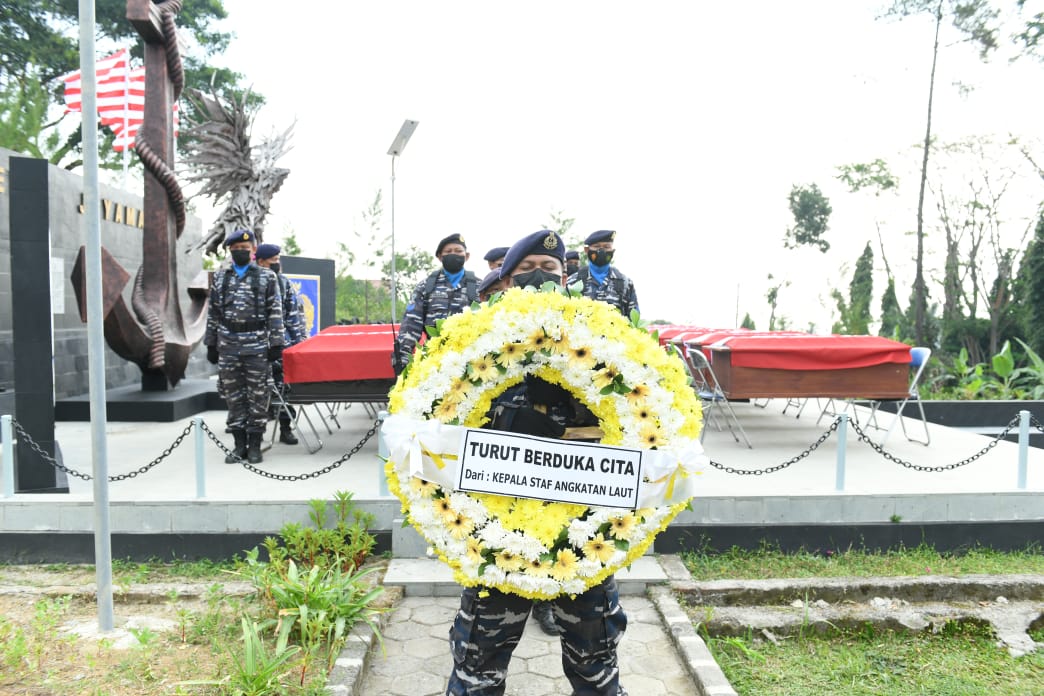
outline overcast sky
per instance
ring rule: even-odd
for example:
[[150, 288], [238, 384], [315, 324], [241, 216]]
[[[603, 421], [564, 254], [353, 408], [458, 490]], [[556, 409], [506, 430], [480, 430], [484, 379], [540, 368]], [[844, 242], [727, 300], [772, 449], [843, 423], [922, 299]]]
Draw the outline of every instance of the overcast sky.
[[[924, 136], [933, 25], [922, 18], [898, 22], [875, 20], [883, 4], [825, 0], [732, 3], [660, 2], [418, 2], [283, 3], [224, 0], [230, 18], [223, 27], [238, 34], [222, 60], [268, 99], [258, 116], [255, 139], [296, 122], [292, 151], [280, 162], [292, 171], [274, 201], [266, 231], [271, 242], [294, 230], [306, 256], [325, 256], [363, 227], [360, 215], [381, 188], [385, 195], [385, 229], [390, 231], [390, 144], [405, 118], [421, 122], [395, 168], [395, 233], [397, 250], [415, 244], [432, 251], [438, 238], [462, 232], [473, 256], [467, 267], [482, 276], [484, 252], [545, 226], [553, 209], [575, 218], [575, 232], [617, 229], [617, 266], [635, 280], [644, 317], [729, 327], [747, 311], [766, 329], [768, 274], [792, 284], [780, 292], [780, 310], [799, 328], [829, 329], [831, 315], [820, 299], [833, 284], [847, 288], [849, 268], [880, 223], [904, 302], [914, 273], [906, 231], [915, 227], [917, 144]], [[1041, 66], [1033, 61], [980, 63], [971, 47], [949, 46], [940, 53], [934, 130], [944, 141], [979, 133], [1039, 138]], [[830, 253], [784, 250], [782, 236], [793, 221], [786, 204], [791, 185], [815, 183], [831, 198]], [[903, 179], [900, 198], [874, 202], [871, 196], [849, 194], [834, 180], [835, 166], [885, 158]], [[1021, 182], [1032, 190], [1009, 213], [1022, 227], [1041, 197], [1039, 180]], [[884, 285], [883, 265], [878, 254], [876, 295]], [[964, 97], [953, 84], [958, 80], [976, 89]]]

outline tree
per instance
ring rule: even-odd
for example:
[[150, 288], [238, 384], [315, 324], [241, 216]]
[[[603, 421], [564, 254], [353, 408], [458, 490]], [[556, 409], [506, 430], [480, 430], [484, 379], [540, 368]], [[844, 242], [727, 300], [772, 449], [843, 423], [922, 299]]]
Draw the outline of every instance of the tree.
[[924, 278], [924, 203], [928, 172], [929, 154], [932, 141], [932, 114], [936, 73], [939, 54], [939, 38], [943, 20], [949, 18], [956, 30], [968, 40], [978, 44], [981, 58], [986, 59], [989, 53], [997, 47], [997, 11], [989, 6], [987, 0], [896, 0], [885, 15], [901, 18], [928, 13], [934, 20], [934, 33], [931, 68], [929, 82], [925, 136], [923, 143], [921, 171], [918, 200], [916, 233], [917, 241], [916, 264], [912, 309], [914, 313], [914, 335], [917, 345], [925, 345], [927, 314], [927, 290]]
[[752, 330], [756, 329], [755, 324], [749, 313], [745, 313], [744, 317], [740, 325], [740, 329], [741, 328]]
[[[770, 307], [770, 313], [768, 331], [784, 330], [789, 323], [786, 318], [781, 315], [777, 320], [776, 311], [778, 304], [779, 290], [790, 285], [790, 281], [782, 281], [774, 285], [770, 286], [766, 294], [766, 298]], [[774, 278], [772, 274], [768, 274], [768, 280], [772, 281]]]
[[830, 245], [822, 236], [828, 231], [828, 222], [832, 209], [827, 198], [823, 194], [815, 183], [805, 187], [794, 185], [788, 197], [789, 206], [796, 224], [787, 230], [784, 240], [784, 246], [789, 249], [794, 249], [800, 246], [814, 246], [824, 253], [829, 249]]
[[903, 337], [900, 331], [903, 320], [902, 311], [896, 295], [894, 278], [889, 277], [887, 287], [881, 298], [881, 324], [879, 335], [899, 340]]
[[863, 335], [869, 333], [869, 325], [872, 319], [870, 308], [872, 297], [873, 277], [873, 253], [871, 245], [868, 241], [864, 250], [857, 261], [849, 289], [849, 298], [846, 302], [840, 291], [835, 288], [832, 293], [841, 317], [832, 327], [832, 332], [853, 335]]
[[290, 230], [286, 237], [283, 240], [281, 247], [281, 254], [289, 256], [299, 256], [303, 253], [296, 238], [296, 231]]
[[[41, 85], [46, 86], [50, 108], [34, 116], [34, 123], [28, 126], [51, 163], [73, 169], [82, 164], [81, 136], [79, 127], [70, 127], [67, 117], [78, 122], [78, 114], [60, 115], [48, 121], [48, 114], [61, 113], [58, 107], [63, 102], [63, 83], [57, 78], [79, 68], [78, 35], [78, 1], [58, 0], [42, 3], [37, 0], [5, 0], [0, 6], [0, 98], [5, 100], [5, 111], [15, 104], [35, 103], [35, 92]], [[195, 39], [181, 44], [186, 86], [225, 96], [229, 93], [242, 94], [240, 73], [208, 65], [208, 59], [225, 51], [232, 37], [230, 33], [214, 30], [214, 23], [228, 17], [221, 0], [184, 0], [176, 21], [178, 31]], [[132, 55], [141, 61], [144, 50], [136, 31], [126, 19], [126, 0], [94, 0], [99, 52], [122, 45], [130, 46]], [[112, 134], [105, 130], [99, 131], [101, 167], [118, 168], [120, 155], [111, 150]], [[0, 145], [23, 152], [26, 142], [3, 129]], [[182, 105], [188, 118], [194, 116], [193, 106], [186, 101]], [[251, 95], [256, 104], [264, 100], [258, 95]], [[179, 139], [179, 150], [188, 144]]]
[[1021, 318], [1022, 335], [1031, 348], [1040, 355], [1044, 355], [1044, 210], [1039, 215], [1033, 237], [1025, 248], [1020, 265], [1017, 284], [1022, 313]]

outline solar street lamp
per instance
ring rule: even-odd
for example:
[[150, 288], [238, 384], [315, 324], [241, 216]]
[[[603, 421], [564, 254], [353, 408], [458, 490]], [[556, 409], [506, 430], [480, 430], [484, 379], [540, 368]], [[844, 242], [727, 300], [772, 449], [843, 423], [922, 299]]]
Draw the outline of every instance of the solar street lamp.
[[419, 122], [407, 119], [403, 123], [399, 131], [389, 149], [387, 154], [391, 156], [391, 284], [391, 323], [394, 324], [397, 317], [396, 306], [396, 298], [397, 294], [396, 283], [395, 229], [395, 160], [403, 151]]

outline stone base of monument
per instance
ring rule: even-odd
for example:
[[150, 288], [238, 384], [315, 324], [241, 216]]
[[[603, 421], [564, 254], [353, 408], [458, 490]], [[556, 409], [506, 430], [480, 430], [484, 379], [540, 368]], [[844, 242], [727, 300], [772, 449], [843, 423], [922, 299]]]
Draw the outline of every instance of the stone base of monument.
[[[217, 392], [215, 381], [203, 379], [187, 379], [181, 381], [176, 388], [165, 391], [144, 391], [139, 384], [110, 389], [106, 393], [106, 420], [111, 421], [138, 422], [170, 422], [180, 420], [208, 410], [222, 410], [227, 407]], [[76, 396], [58, 400], [55, 405], [55, 420], [60, 421], [90, 421], [90, 402], [89, 393]]]

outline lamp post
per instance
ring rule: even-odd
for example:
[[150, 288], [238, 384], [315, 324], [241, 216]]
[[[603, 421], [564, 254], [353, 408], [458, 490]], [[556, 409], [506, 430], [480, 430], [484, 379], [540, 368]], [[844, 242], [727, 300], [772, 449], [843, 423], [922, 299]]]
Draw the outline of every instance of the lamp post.
[[397, 294], [396, 283], [395, 229], [395, 160], [403, 151], [419, 122], [407, 119], [404, 122], [389, 149], [387, 154], [391, 156], [391, 274], [391, 324], [394, 324], [397, 316], [396, 307], [396, 298]]

